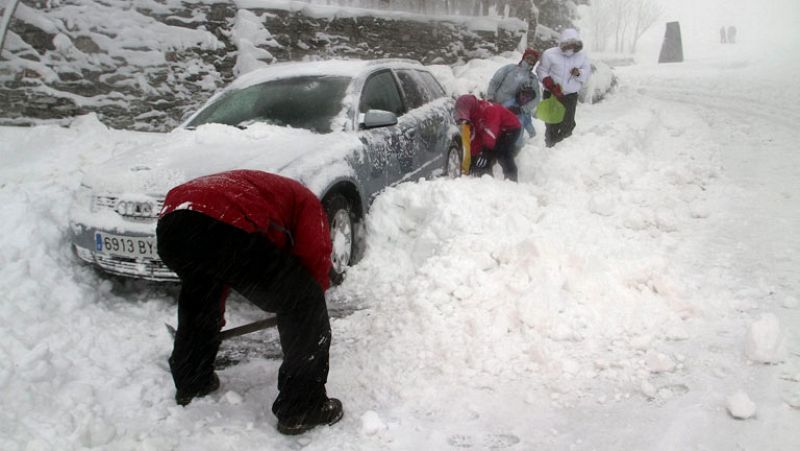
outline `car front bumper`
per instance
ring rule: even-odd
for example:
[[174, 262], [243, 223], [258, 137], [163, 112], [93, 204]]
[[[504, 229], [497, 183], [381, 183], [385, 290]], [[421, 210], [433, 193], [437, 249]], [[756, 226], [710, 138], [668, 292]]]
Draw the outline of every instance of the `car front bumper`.
[[[106, 233], [104, 231], [83, 225], [72, 223], [70, 229], [70, 240], [76, 255], [82, 260], [95, 266], [108, 273], [126, 277], [162, 282], [179, 282], [178, 276], [172, 271], [159, 258], [130, 257], [110, 254], [98, 250], [97, 239], [98, 233]], [[124, 235], [136, 238], [142, 238], [153, 239], [152, 235], [127, 233]]]

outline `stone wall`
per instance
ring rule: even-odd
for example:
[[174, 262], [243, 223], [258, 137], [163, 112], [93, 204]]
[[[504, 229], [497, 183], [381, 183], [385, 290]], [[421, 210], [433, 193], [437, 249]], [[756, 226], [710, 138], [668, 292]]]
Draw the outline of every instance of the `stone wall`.
[[[115, 128], [166, 131], [177, 125], [186, 113], [194, 110], [214, 92], [234, 78], [242, 43], [237, 41], [235, 28], [243, 23], [242, 14], [234, 3], [192, 2], [129, 2], [110, 0], [103, 4], [92, 3], [94, 9], [86, 9], [86, 2], [64, 0], [60, 2], [23, 1], [20, 5], [12, 23], [0, 67], [0, 124], [23, 124], [95, 112], [104, 123]], [[448, 64], [516, 49], [527, 27], [519, 20], [497, 21], [492, 28], [483, 23], [479, 27], [464, 21], [426, 18], [407, 14], [378, 16], [351, 10], [319, 15], [319, 10], [305, 9], [297, 2], [284, 2], [288, 7], [271, 9], [248, 9], [248, 18], [256, 17], [268, 38], [254, 45], [262, 63], [316, 59], [345, 58], [373, 59], [387, 57], [413, 58], [427, 64]]]

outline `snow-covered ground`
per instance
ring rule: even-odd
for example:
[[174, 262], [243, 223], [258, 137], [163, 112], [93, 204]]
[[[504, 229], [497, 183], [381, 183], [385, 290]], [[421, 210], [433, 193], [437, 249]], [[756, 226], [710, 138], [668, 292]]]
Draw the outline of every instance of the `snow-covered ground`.
[[[7, 450], [157, 450], [294, 449], [325, 450], [504, 449], [791, 450], [800, 442], [800, 234], [800, 129], [800, 87], [795, 79], [800, 63], [778, 52], [745, 51], [745, 45], [696, 50], [684, 64], [619, 67], [620, 87], [602, 103], [579, 106], [576, 135], [552, 149], [543, 147], [543, 123], [520, 156], [520, 184], [489, 178], [428, 181], [401, 185], [380, 195], [368, 217], [367, 256], [328, 297], [334, 314], [329, 395], [341, 398], [347, 411], [341, 423], [292, 438], [279, 435], [269, 408], [276, 394], [277, 352], [272, 331], [232, 340], [222, 348], [221, 390], [184, 408], [177, 406], [166, 360], [172, 345], [163, 323], [175, 323], [174, 290], [156, 285], [115, 281], [75, 262], [65, 236], [70, 195], [79, 185], [82, 168], [135, 146], [156, 142], [157, 135], [109, 130], [91, 117], [78, 118], [71, 127], [0, 128], [0, 394], [0, 449]], [[454, 93], [483, 88], [495, 69], [511, 60], [497, 57], [456, 68], [434, 67]], [[228, 323], [232, 326], [261, 318], [261, 312], [235, 297], [229, 304]]]

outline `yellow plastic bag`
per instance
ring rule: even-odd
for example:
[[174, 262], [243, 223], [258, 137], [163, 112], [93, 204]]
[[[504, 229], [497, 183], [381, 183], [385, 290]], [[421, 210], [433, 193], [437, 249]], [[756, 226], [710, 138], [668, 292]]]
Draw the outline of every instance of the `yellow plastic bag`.
[[553, 124], [562, 122], [566, 111], [564, 106], [554, 95], [541, 101], [537, 107], [536, 113], [536, 117], [546, 123]]

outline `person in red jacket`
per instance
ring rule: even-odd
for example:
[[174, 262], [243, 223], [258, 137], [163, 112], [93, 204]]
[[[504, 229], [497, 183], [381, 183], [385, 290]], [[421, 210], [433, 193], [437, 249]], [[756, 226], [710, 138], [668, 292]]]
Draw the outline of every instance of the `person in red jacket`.
[[157, 226], [157, 250], [163, 262], [181, 278], [181, 287], [178, 302], [178, 326], [169, 363], [176, 389], [175, 402], [183, 406], [216, 390], [221, 385], [214, 369], [214, 361], [220, 345], [219, 333], [224, 323], [224, 302], [231, 287], [261, 309], [276, 313], [277, 326], [284, 357], [278, 376], [278, 395], [272, 406], [281, 433], [298, 434], [321, 424], [333, 424], [343, 416], [343, 409], [340, 400], [327, 397], [325, 386], [328, 374], [331, 331], [324, 293], [329, 285], [331, 244], [326, 213], [317, 197], [297, 181], [261, 171], [235, 170], [197, 178], [171, 189], [166, 197]]
[[468, 123], [471, 135], [469, 142], [471, 161], [470, 173], [478, 175], [491, 172], [491, 163], [495, 160], [501, 165], [505, 177], [516, 182], [518, 178], [518, 170], [514, 160], [515, 156], [514, 145], [518, 138], [521, 130], [521, 125], [516, 115], [501, 105], [479, 99], [473, 95], [468, 94], [460, 96], [456, 101], [455, 108], [455, 118], [458, 123]]

